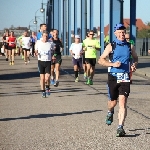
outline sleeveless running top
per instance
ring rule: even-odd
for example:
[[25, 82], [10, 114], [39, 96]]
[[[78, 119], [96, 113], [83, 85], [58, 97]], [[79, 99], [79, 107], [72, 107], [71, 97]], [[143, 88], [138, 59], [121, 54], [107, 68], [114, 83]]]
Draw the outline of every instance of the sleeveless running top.
[[16, 38], [17, 37], [11, 37], [11, 36], [8, 38], [9, 46], [14, 48], [15, 46], [16, 48], [16, 42], [15, 44]]
[[109, 60], [114, 63], [114, 62], [118, 61], [121, 62], [121, 66], [117, 68], [115, 67], [109, 67], [108, 72], [115, 73], [129, 73], [130, 71], [130, 62], [131, 50], [131, 46], [130, 46], [131, 44], [125, 41], [119, 41], [117, 38], [115, 41], [114, 39], [113, 45], [115, 46], [112, 46], [112, 51], [109, 56]]

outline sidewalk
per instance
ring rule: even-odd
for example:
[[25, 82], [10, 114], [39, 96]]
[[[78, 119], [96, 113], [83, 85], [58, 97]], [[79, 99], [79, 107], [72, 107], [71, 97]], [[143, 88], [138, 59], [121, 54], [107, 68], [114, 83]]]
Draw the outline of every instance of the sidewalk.
[[143, 56], [139, 57], [139, 63], [137, 67], [137, 69], [135, 73], [139, 75], [144, 76], [150, 78], [150, 56]]
[[51, 93], [50, 97], [43, 99], [41, 96], [39, 81], [39, 74], [37, 70], [37, 59], [33, 57], [27, 66], [20, 57], [16, 57], [15, 64], [14, 66], [9, 66], [4, 57], [0, 57], [0, 65], [1, 63], [0, 72], [1, 72], [0, 77], [0, 150], [149, 150], [150, 140], [150, 91], [150, 80], [145, 78], [133, 75], [133, 83], [131, 86], [131, 92], [128, 101], [128, 114], [125, 126], [126, 136], [122, 138], [116, 138], [116, 130], [118, 123], [117, 116], [118, 110], [118, 106], [115, 108], [114, 121], [110, 127], [105, 124], [105, 119], [107, 111], [107, 102], [108, 100], [106, 84], [107, 78], [107, 69], [98, 65], [97, 66], [96, 74], [94, 77], [94, 85], [90, 86], [84, 84], [83, 76], [81, 73], [79, 83], [74, 83], [74, 73], [72, 65], [71, 58], [63, 58], [60, 82], [59, 88], [51, 86]]

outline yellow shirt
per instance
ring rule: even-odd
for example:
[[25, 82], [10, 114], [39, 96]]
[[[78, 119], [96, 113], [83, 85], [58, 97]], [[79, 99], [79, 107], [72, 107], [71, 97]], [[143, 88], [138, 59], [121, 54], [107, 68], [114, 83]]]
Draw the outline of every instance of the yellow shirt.
[[[97, 50], [95, 49], [98, 48], [100, 48], [100, 44], [98, 40], [94, 39], [90, 40], [91, 39], [86, 39], [84, 40], [83, 41], [83, 47], [86, 47], [85, 54], [85, 58], [96, 58], [97, 54]], [[94, 48], [92, 47], [95, 46], [96, 48]]]

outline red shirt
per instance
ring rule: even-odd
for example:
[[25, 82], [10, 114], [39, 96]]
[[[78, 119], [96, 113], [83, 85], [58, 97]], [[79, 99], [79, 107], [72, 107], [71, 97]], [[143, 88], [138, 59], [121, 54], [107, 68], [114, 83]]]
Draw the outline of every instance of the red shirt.
[[9, 46], [14, 48], [15, 46], [16, 48], [16, 42], [15, 44], [16, 40], [16, 37], [13, 37], [9, 36], [8, 41], [9, 42]]

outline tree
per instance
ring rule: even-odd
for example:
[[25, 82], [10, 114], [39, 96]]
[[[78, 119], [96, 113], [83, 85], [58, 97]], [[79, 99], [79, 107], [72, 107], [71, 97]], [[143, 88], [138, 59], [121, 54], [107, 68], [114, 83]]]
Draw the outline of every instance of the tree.
[[142, 30], [137, 31], [137, 38], [150, 38], [150, 22], [148, 22], [147, 21], [146, 26], [149, 26], [147, 28], [143, 28]]

